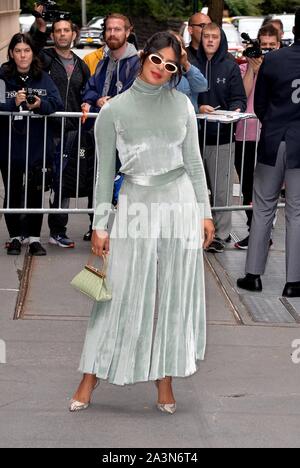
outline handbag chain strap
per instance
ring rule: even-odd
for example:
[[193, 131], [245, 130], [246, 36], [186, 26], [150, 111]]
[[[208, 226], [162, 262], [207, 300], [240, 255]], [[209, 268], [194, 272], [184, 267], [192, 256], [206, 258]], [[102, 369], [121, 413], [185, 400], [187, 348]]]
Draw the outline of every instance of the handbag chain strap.
[[103, 255], [102, 257], [103, 261], [103, 266], [102, 270], [97, 269], [94, 265], [95, 261], [99, 258], [93, 254], [91, 254], [88, 260], [88, 262], [84, 269], [86, 269], [91, 272], [100, 277], [101, 278], [106, 278], [107, 271], [108, 265], [108, 260], [107, 255]]

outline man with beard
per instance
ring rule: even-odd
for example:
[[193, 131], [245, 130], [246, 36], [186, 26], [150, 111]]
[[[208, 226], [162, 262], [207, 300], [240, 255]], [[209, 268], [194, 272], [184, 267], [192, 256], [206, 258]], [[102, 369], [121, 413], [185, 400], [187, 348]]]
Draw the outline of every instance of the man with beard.
[[[106, 102], [113, 97], [122, 93], [131, 87], [137, 76], [140, 70], [140, 59], [137, 51], [133, 44], [129, 43], [128, 40], [132, 30], [132, 25], [130, 21], [126, 16], [119, 14], [111, 14], [105, 18], [103, 35], [108, 51], [105, 58], [99, 64], [94, 75], [90, 79], [86, 87], [83, 98], [84, 102], [81, 109], [85, 112], [99, 112]], [[117, 199], [119, 190], [123, 179], [117, 176], [113, 202], [115, 204]], [[84, 236], [84, 241], [90, 241], [92, 236], [92, 221], [89, 230]], [[116, 174], [120, 167], [120, 163], [117, 157]]]
[[[41, 16], [44, 6], [36, 6], [35, 9], [37, 18], [36, 23], [37, 29], [33, 35], [33, 39], [38, 50], [41, 58], [44, 70], [48, 72], [59, 90], [64, 106], [64, 111], [69, 112], [81, 112], [82, 98], [82, 93], [90, 76], [89, 70], [86, 64], [72, 52], [71, 48], [76, 37], [76, 33], [75, 28], [71, 20], [57, 20], [53, 22], [51, 37], [54, 43], [54, 47], [45, 48], [47, 39], [47, 25]], [[64, 214], [50, 214], [48, 220], [50, 231], [50, 236], [49, 243], [64, 248], [74, 248], [75, 244], [66, 234], [68, 219], [68, 215]], [[78, 131], [78, 119], [67, 118], [65, 122], [65, 145]], [[51, 203], [52, 208], [59, 208], [59, 191], [58, 187], [54, 187], [54, 198]], [[57, 125], [55, 134], [57, 147], [60, 154], [60, 149], [61, 125]], [[63, 208], [68, 208], [70, 199], [63, 196], [61, 206]], [[60, 168], [60, 161], [57, 161], [59, 168]], [[58, 177], [60, 169], [57, 169]]]
[[128, 43], [128, 38], [131, 32], [132, 25], [127, 17], [120, 14], [112, 14], [106, 17], [104, 24], [104, 40], [109, 49], [106, 58], [101, 61], [98, 66], [95, 75], [91, 77], [86, 87], [83, 99], [84, 99], [83, 110], [87, 112], [99, 112], [106, 102], [111, 98], [129, 89], [133, 83], [140, 69], [140, 60], [136, 49], [133, 45]]

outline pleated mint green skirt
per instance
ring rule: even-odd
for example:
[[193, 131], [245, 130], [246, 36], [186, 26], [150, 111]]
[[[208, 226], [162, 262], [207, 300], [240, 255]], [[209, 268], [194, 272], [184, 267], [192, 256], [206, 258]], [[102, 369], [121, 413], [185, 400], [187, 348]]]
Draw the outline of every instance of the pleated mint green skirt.
[[[167, 376], [188, 377], [197, 371], [198, 362], [204, 359], [206, 343], [206, 318], [204, 272], [202, 244], [201, 217], [189, 176], [185, 174], [167, 185], [156, 187], [144, 187], [125, 182], [122, 187], [120, 201], [111, 240], [108, 276], [108, 283], [112, 289], [113, 297], [111, 302], [95, 304], [89, 322], [79, 370], [83, 373], [94, 374], [112, 384], [123, 385], [162, 379]], [[179, 216], [170, 216], [171, 236], [162, 231], [165, 219], [165, 211], [160, 209], [170, 203], [176, 204], [175, 211], [178, 207], [184, 209]], [[148, 238], [146, 232], [141, 233], [140, 227], [131, 213], [145, 210], [144, 217], [152, 210], [153, 216], [149, 215]], [[178, 232], [184, 228], [185, 238], [178, 237]], [[124, 235], [124, 227], [130, 230], [130, 236]], [[196, 241], [191, 243], [191, 235]]]

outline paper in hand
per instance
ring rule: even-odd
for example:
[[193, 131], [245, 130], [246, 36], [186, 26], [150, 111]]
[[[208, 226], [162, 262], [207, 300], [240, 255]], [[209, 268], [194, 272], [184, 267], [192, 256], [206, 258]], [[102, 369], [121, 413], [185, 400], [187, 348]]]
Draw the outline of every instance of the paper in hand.
[[0, 80], [0, 103], [5, 104], [6, 102], [6, 86], [4, 81], [2, 80]]

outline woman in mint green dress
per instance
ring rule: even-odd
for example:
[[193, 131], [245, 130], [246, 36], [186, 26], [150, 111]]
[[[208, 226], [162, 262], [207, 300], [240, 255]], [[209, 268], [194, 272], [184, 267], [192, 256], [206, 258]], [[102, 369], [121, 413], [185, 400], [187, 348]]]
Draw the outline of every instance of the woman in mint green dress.
[[[95, 134], [99, 157], [94, 227], [92, 249], [95, 255], [109, 254], [108, 282], [112, 290], [113, 299], [109, 302], [95, 304], [89, 323], [80, 365], [83, 378], [70, 404], [70, 411], [79, 411], [88, 408], [93, 391], [101, 379], [118, 386], [148, 381], [155, 381], [158, 391], [157, 409], [173, 415], [177, 407], [172, 388], [172, 377], [188, 377], [197, 371], [198, 362], [204, 359], [206, 342], [206, 317], [203, 251], [212, 241], [214, 232], [205, 176], [198, 144], [197, 121], [192, 104], [185, 95], [164, 86], [169, 80], [176, 87], [181, 76], [181, 46], [175, 37], [168, 33], [157, 33], [148, 41], [141, 58], [141, 72], [131, 89], [108, 102], [103, 108], [96, 123]], [[121, 191], [118, 209], [111, 234], [107, 232], [108, 210], [112, 197], [115, 168], [116, 150], [118, 150], [125, 180]]]

